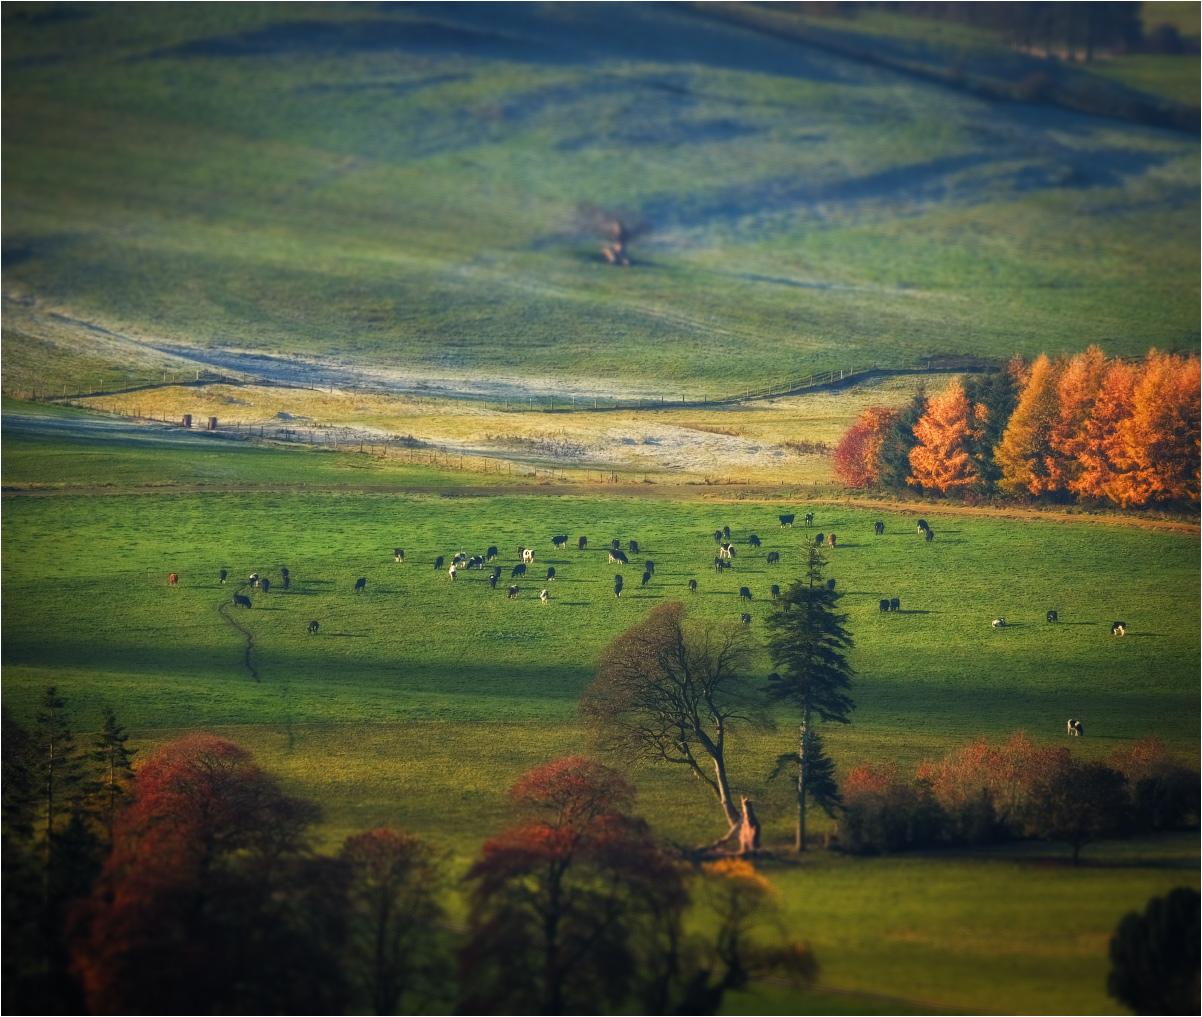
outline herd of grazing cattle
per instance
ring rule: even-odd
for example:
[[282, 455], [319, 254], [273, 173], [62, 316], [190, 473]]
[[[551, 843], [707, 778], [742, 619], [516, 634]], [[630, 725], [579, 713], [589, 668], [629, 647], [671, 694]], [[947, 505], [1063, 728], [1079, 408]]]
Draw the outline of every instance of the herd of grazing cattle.
[[[712, 561], [719, 571], [747, 561], [740, 558], [729, 526], [723, 526], [712, 534], [719, 551]], [[484, 555], [469, 556], [464, 550], [453, 555], [448, 575], [453, 582], [460, 570], [482, 569], [501, 555], [498, 546], [490, 544]], [[629, 539], [624, 552], [619, 539], [613, 539], [606, 549], [608, 564], [630, 565], [632, 555], [641, 555], [639, 541]], [[516, 548], [518, 561], [511, 567], [510, 580], [526, 577], [535, 560], [534, 548], [520, 546]], [[244, 585], [257, 588], [265, 595], [271, 590], [270, 580], [255, 573], [249, 575]], [[647, 557], [643, 562], [641, 586], [646, 588], [656, 576], [656, 563]], [[900, 597], [879, 599], [879, 613], [886, 614], [901, 612]], [[835, 533], [819, 533], [814, 538], [814, 546], [838, 547]], [[934, 540], [934, 532], [925, 519], [918, 519], [917, 531], [928, 543]], [[761, 561], [765, 566], [780, 566], [781, 550], [769, 550]], [[563, 552], [569, 545], [568, 534], [551, 536], [552, 548]], [[487, 579], [490, 589], [496, 589], [503, 570], [500, 565], [494, 565]], [[232, 605], [246, 609], [253, 607], [250, 597], [235, 591]], [[753, 602], [752, 585], [739, 586], [737, 595], [740, 602]], [[623, 574], [614, 574], [613, 596], [621, 598], [624, 587]], [[746, 546], [754, 551], [762, 547], [762, 539], [753, 533], [744, 538]], [[354, 580], [353, 593], [367, 593], [367, 576]], [[1068, 733], [1079, 737], [1083, 732], [1081, 721], [1069, 720]], [[291, 577], [288, 568], [280, 568], [280, 583], [285, 590], [289, 589]], [[782, 514], [778, 517], [781, 528], [791, 527], [796, 519], [794, 514]], [[1110, 630], [1113, 635], [1124, 636], [1127, 623], [1115, 620]], [[781, 585], [774, 583], [768, 587], [769, 598], [774, 601], [781, 597]], [[405, 564], [405, 549], [394, 547], [392, 556], [397, 564]], [[689, 577], [685, 584], [691, 595], [699, 591], [698, 578]], [[518, 598], [522, 587], [509, 584], [506, 595], [511, 600]], [[995, 630], [1007, 628], [1005, 616], [999, 616], [990, 623]], [[885, 522], [878, 520], [873, 523], [874, 534], [879, 537], [885, 534]], [[558, 578], [557, 568], [548, 566], [545, 582], [550, 583]], [[1058, 610], [1046, 610], [1046, 623], [1059, 622]], [[443, 570], [446, 557], [439, 555], [433, 559], [434, 570]], [[739, 622], [746, 627], [752, 623], [752, 614], [744, 612], [739, 615]], [[588, 547], [587, 536], [578, 536], [577, 551], [584, 552]], [[540, 603], [547, 604], [551, 601], [549, 590], [543, 587], [539, 594]], [[321, 627], [316, 619], [308, 624], [308, 633], [315, 636]], [[171, 572], [167, 583], [173, 587], [179, 585], [179, 573]], [[807, 528], [814, 525], [814, 513], [805, 513], [804, 522]], [[220, 569], [219, 582], [225, 584], [229, 574], [227, 569]], [[825, 585], [832, 591], [836, 588], [836, 579], [829, 579]], [[569, 562], [559, 562], [561, 568]]]

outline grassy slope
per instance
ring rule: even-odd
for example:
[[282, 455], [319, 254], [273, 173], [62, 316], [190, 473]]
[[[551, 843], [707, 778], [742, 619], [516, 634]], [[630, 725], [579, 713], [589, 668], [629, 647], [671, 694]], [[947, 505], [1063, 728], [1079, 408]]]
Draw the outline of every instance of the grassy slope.
[[[992, 105], [669, 9], [572, 10], [490, 24], [488, 11], [460, 7], [439, 24], [418, 13], [375, 14], [363, 33], [388, 38], [389, 46], [368, 45], [356, 32], [368, 9], [215, 6], [176, 13], [103, 8], [83, 21], [6, 22], [5, 286], [23, 302], [6, 307], [6, 376], [15, 371], [52, 385], [98, 376], [94, 358], [75, 363], [70, 329], [47, 313], [56, 309], [138, 338], [318, 354], [412, 370], [547, 373], [614, 380], [763, 381], [864, 360], [909, 364], [924, 354], [960, 351], [1000, 356], [1102, 342], [1111, 353], [1190, 343], [1196, 332], [1196, 154], [1186, 138], [1043, 111]], [[595, 260], [596, 238], [577, 224], [579, 202], [626, 210], [654, 227], [635, 247], [640, 266], [616, 271]], [[123, 370], [135, 377], [148, 352], [130, 346]], [[285, 27], [295, 18], [326, 25], [319, 30]]]

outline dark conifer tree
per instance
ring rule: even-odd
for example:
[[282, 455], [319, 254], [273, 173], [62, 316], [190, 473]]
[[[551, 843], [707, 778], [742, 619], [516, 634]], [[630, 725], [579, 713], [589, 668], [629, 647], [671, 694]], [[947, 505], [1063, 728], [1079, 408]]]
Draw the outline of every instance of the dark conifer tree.
[[927, 398], [924, 389], [920, 388], [908, 406], [901, 410], [883, 439], [880, 450], [880, 470], [879, 483], [882, 488], [895, 491], [905, 491], [913, 488], [907, 482], [911, 469], [909, 456], [912, 449], [919, 443], [914, 434], [914, 427], [927, 411]]

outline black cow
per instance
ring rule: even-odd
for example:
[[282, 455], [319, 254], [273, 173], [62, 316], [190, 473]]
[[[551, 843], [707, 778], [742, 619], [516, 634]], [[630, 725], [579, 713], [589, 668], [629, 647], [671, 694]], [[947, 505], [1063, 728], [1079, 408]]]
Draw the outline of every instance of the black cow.
[[520, 563], [512, 567], [511, 574], [511, 578], [522, 576], [526, 574], [527, 567], [525, 563]]
[[614, 589], [614, 594], [616, 598], [620, 598], [623, 587], [623, 584], [619, 581], [615, 582]]
[[724, 538], [729, 541], [731, 538], [731, 532], [729, 526], [723, 526], [722, 530]]
[[611, 543], [611, 547], [613, 551], [619, 551], [621, 542], [617, 539], [614, 539]]
[[749, 546], [757, 548], [761, 547], [761, 542], [757, 535], [753, 534], [748, 537], [748, 542]]
[[486, 552], [486, 560], [491, 561], [499, 555], [499, 551], [497, 546], [489, 546]]
[[919, 519], [917, 522], [917, 532], [922, 533], [927, 532], [929, 528], [927, 521], [923, 519]]
[[793, 525], [795, 518], [795, 514], [782, 514], [778, 516], [782, 528], [787, 526], [791, 527]]
[[225, 584], [227, 579], [228, 573], [226, 569], [221, 569], [219, 574], [220, 582], [221, 584]]
[[748, 587], [740, 587], [739, 594], [740, 599], [750, 601], [752, 600], [752, 596]]
[[235, 606], [240, 606], [246, 608], [251, 608], [252, 605], [250, 599], [246, 596], [235, 593], [233, 596], [233, 602]]
[[804, 523], [807, 528], [813, 525], [814, 521], [814, 512], [807, 512], [804, 517]]
[[546, 582], [554, 579], [556, 575], [556, 571], [554, 567], [549, 567], [547, 571]]
[[832, 578], [826, 581], [826, 585], [827, 589], [833, 591], [836, 586], [836, 580]]
[[892, 598], [889, 603], [890, 611], [900, 611], [900, 598]]
[[497, 578], [501, 577], [502, 571], [502, 567], [498, 566], [494, 566], [493, 572], [493, 576]]
[[628, 543], [628, 549], [631, 554], [640, 554], [638, 541], [636, 540], [630, 540]]
[[563, 549], [566, 545], [569, 539], [567, 535], [560, 535], [552, 537], [552, 541], [553, 547], [557, 549]]
[[642, 586], [646, 586], [649, 582], [651, 578], [651, 572], [645, 571], [642, 576]]
[[290, 573], [288, 568], [282, 567], [280, 571], [283, 585], [285, 590], [289, 589], [290, 581]]
[[881, 599], [879, 602], [879, 610], [881, 613], [885, 613], [889, 612], [890, 608], [890, 601], [887, 599]]
[[270, 580], [265, 577], [260, 580], [260, 585], [261, 589], [264, 594], [268, 593], [271, 585]]
[[780, 595], [780, 589], [779, 585], [773, 584], [770, 588], [770, 596], [772, 600], [778, 599]]
[[820, 547], [824, 544], [825, 538], [825, 534], [821, 533], [817, 533], [815, 540], [815, 546]]
[[780, 559], [779, 551], [770, 551], [767, 556], [766, 561], [767, 564], [779, 563]]
[[928, 527], [928, 528], [925, 532], [925, 542], [932, 542], [935, 536], [934, 531]]
[[488, 581], [491, 589], [495, 589], [499, 577], [499, 573], [494, 573], [490, 575]]
[[714, 531], [713, 536], [716, 543], [720, 543], [723, 539], [723, 534], [721, 529]]
[[612, 549], [609, 554], [609, 563], [629, 564], [628, 559], [624, 552], [617, 549]]
[[1124, 636], [1125, 634], [1126, 623], [1122, 621], [1116, 621], [1112, 624], [1111, 631], [1112, 635]]
[[366, 578], [362, 577], [357, 579], [354, 585], [354, 589], [356, 592], [365, 590], [366, 582]]
[[723, 569], [728, 564], [720, 557], [714, 557], [714, 564], [716, 569], [719, 570]]
[[644, 564], [645, 566], [645, 570], [650, 573], [655, 573], [655, 562], [651, 560], [645, 560]]
[[584, 550], [587, 545], [587, 536], [580, 536], [578, 540], [578, 550]]
[[394, 548], [394, 558], [397, 563], [404, 563], [404, 549], [397, 547], [399, 548]]
[[515, 585], [509, 587], [507, 595], [507, 599], [512, 599], [516, 597], [519, 591], [519, 587]]
[[695, 594], [697, 591], [697, 583], [696, 579], [690, 579], [688, 582], [688, 588], [690, 592]]
[[308, 634], [317, 634], [319, 627], [319, 622], [316, 620], [312, 620], [308, 626]]
[[1058, 622], [1058, 614], [1056, 610], [1049, 610], [1046, 614], [1046, 622], [1051, 623]]
[[884, 535], [885, 527], [883, 521], [877, 521], [874, 523], [875, 535]]
[[747, 626], [751, 625], [751, 615], [747, 613], [743, 613], [741, 616], [741, 621], [742, 625]]
[[434, 566], [433, 566], [435, 570], [441, 570], [444, 565], [444, 556], [437, 556], [434, 561]]

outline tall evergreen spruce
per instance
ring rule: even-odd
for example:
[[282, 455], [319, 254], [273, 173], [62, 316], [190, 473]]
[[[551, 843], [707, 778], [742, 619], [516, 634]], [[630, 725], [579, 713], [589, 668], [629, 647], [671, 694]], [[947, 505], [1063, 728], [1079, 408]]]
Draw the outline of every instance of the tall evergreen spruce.
[[844, 626], [848, 615], [836, 613], [838, 595], [823, 583], [822, 570], [826, 563], [817, 547], [810, 547], [805, 578], [792, 584], [767, 620], [770, 653], [782, 680], [771, 684], [768, 696], [777, 701], [786, 701], [796, 706], [802, 715], [799, 727], [796, 850], [806, 850], [806, 806], [813, 779], [822, 776], [822, 798], [829, 799], [830, 763], [815, 740], [814, 715], [825, 721], [848, 723], [855, 704], [847, 693], [854, 673], [845, 656], [854, 645], [851, 635]]
[[927, 411], [927, 399], [924, 388], [920, 388], [911, 401], [899, 414], [884, 437], [880, 450], [880, 468], [879, 481], [881, 487], [896, 491], [912, 490], [912, 486], [906, 483], [911, 471], [909, 455], [918, 442], [913, 429]]
[[969, 377], [965, 382], [965, 393], [971, 406], [985, 406], [984, 414], [973, 413], [977, 427], [970, 451], [977, 480], [975, 487], [977, 493], [985, 495], [994, 493], [1002, 474], [1000, 466], [994, 461], [994, 451], [1018, 402], [1018, 390], [1013, 369], [1005, 369]]
[[108, 846], [112, 846], [115, 817], [120, 810], [121, 801], [133, 779], [132, 758], [137, 751], [126, 747], [129, 735], [118, 722], [112, 709], [107, 706], [103, 711], [101, 729], [95, 736], [95, 745], [90, 757], [98, 766], [100, 772], [95, 782], [100, 820], [106, 831]]

